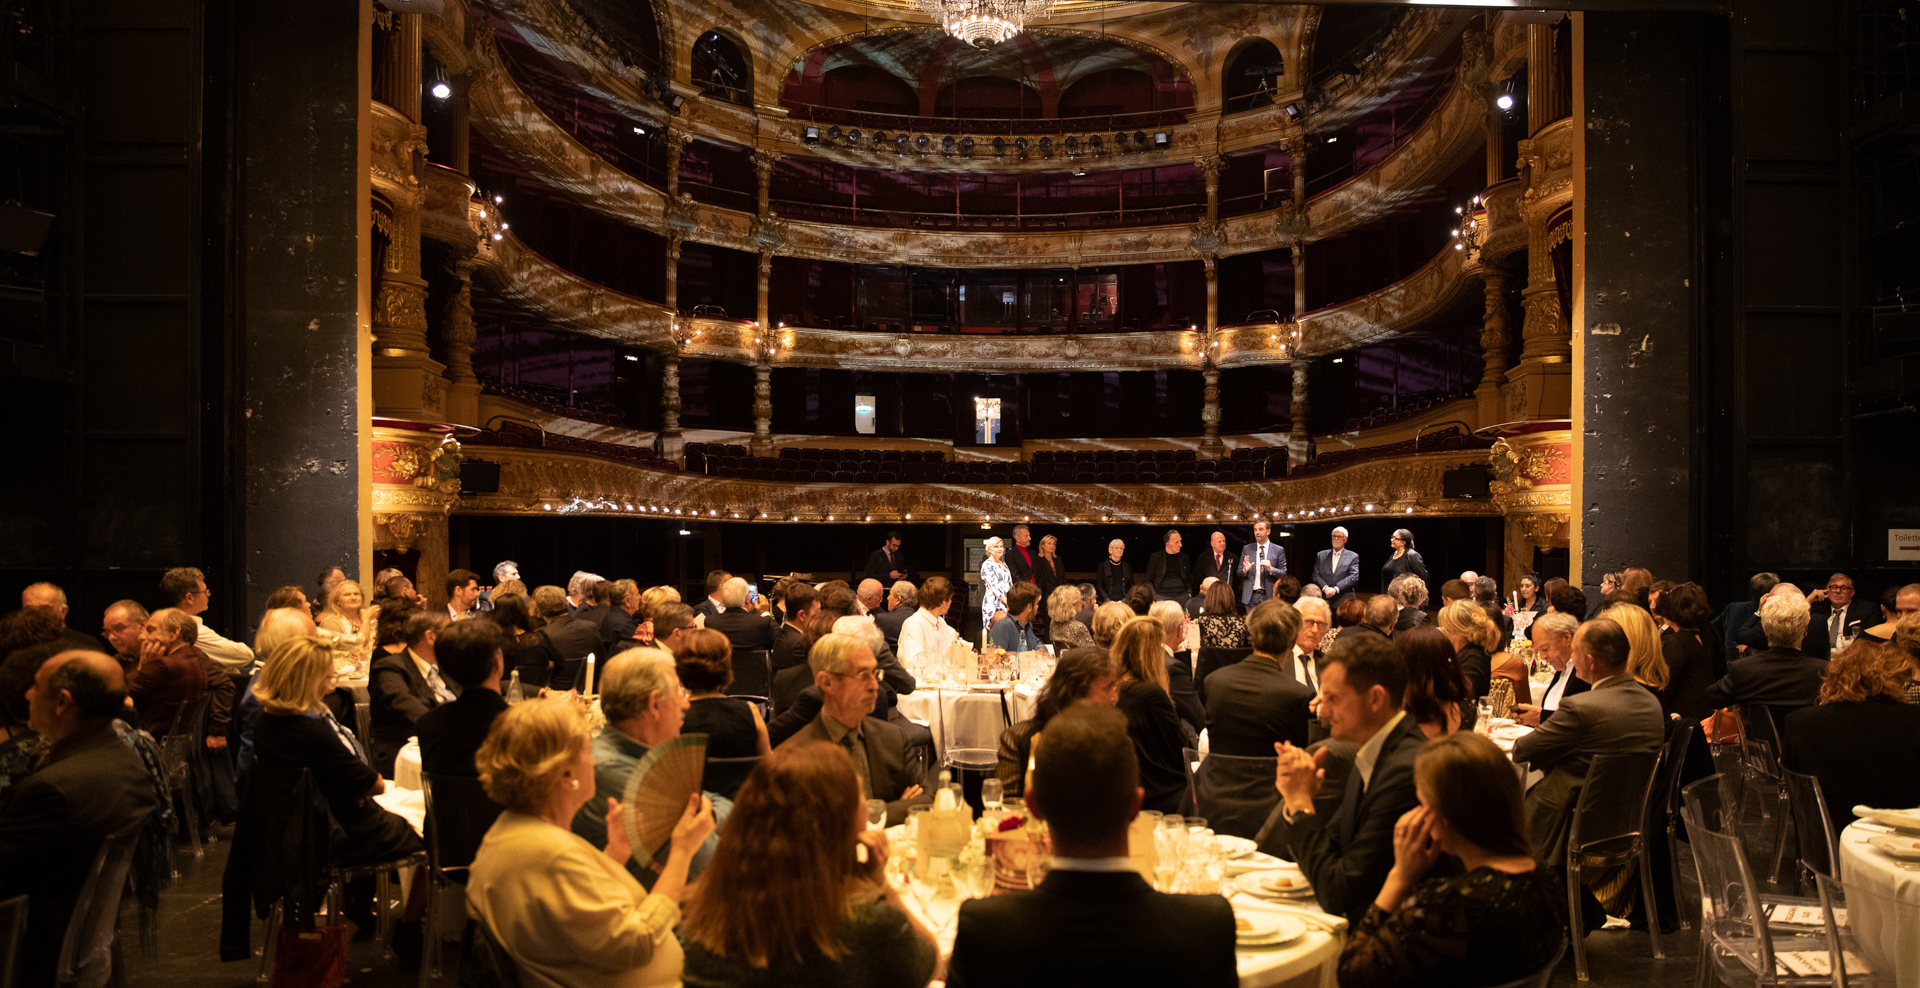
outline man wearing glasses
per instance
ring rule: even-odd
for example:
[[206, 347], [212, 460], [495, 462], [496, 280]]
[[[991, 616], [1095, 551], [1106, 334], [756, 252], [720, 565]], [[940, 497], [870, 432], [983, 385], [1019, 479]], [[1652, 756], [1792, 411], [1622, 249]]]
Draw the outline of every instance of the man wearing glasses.
[[210, 605], [210, 593], [203, 572], [194, 567], [181, 567], [167, 570], [159, 585], [172, 606], [195, 618], [199, 629], [195, 645], [208, 657], [225, 668], [236, 671], [244, 669], [252, 664], [255, 655], [247, 645], [227, 639], [209, 627], [200, 617]]
[[1826, 659], [1857, 637], [1862, 629], [1878, 622], [1877, 608], [1865, 601], [1856, 600], [1854, 581], [1845, 574], [1835, 573], [1828, 580], [1824, 588], [1816, 590], [1807, 597], [1812, 609], [1808, 632], [1801, 650], [1810, 656]]
[[845, 748], [851, 756], [867, 797], [887, 801], [887, 825], [903, 823], [912, 804], [929, 802], [923, 791], [923, 779], [915, 778], [907, 766], [905, 736], [895, 724], [871, 715], [878, 695], [877, 660], [865, 641], [853, 635], [829, 634], [821, 637], [811, 648], [807, 659], [823, 701], [820, 715], [782, 743], [781, 747], [823, 741]]

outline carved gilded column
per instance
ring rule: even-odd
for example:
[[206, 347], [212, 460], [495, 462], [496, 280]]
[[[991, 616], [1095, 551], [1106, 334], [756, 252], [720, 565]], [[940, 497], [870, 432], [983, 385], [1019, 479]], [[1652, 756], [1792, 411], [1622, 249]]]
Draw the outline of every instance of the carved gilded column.
[[394, 357], [426, 356], [428, 352], [426, 308], [427, 284], [420, 274], [420, 194], [416, 180], [411, 189], [389, 193], [391, 240], [386, 249], [374, 307], [373, 335], [376, 355]]
[[770, 183], [774, 167], [782, 157], [781, 153], [767, 149], [756, 149], [751, 153], [757, 184], [757, 216], [764, 218], [770, 214]]
[[1203, 372], [1203, 405], [1201, 416], [1203, 435], [1200, 445], [1202, 451], [1211, 451], [1215, 456], [1222, 446], [1219, 435], [1220, 407], [1219, 371], [1210, 358]]
[[445, 157], [449, 167], [464, 175], [469, 173], [471, 107], [469, 99], [470, 76], [464, 74], [450, 82], [453, 92], [450, 98], [452, 122], [450, 144]]
[[392, 64], [396, 103], [395, 108], [413, 122], [421, 122], [421, 107], [423, 64], [423, 46], [422, 15], [395, 13], [396, 29]]
[[763, 348], [762, 356], [755, 362], [754, 410], [754, 433], [749, 447], [754, 456], [773, 456], [773, 442], [771, 436], [771, 358]]
[[691, 140], [691, 135], [683, 131], [670, 131], [666, 135], [667, 159], [665, 169], [667, 197], [671, 201], [678, 198], [679, 190], [680, 164], [683, 150]]
[[756, 324], [762, 333], [773, 332], [773, 327], [770, 318], [770, 279], [774, 254], [772, 248], [763, 247], [759, 254], [756, 312]]
[[1293, 377], [1289, 445], [1291, 463], [1297, 467], [1305, 464], [1310, 442], [1308, 419], [1310, 409], [1308, 383], [1309, 359], [1296, 358], [1292, 362]]
[[680, 427], [681, 396], [680, 391], [680, 355], [676, 346], [665, 355], [662, 378], [662, 427], [660, 437], [663, 456], [676, 463], [683, 463], [684, 443]]
[[1223, 165], [1223, 158], [1217, 154], [1208, 154], [1195, 158], [1194, 165], [1203, 171], [1205, 184], [1207, 204], [1207, 221], [1218, 222], [1218, 198], [1220, 175]]
[[472, 367], [472, 353], [477, 334], [474, 322], [471, 291], [472, 272], [479, 262], [477, 256], [470, 254], [453, 262], [452, 268], [458, 287], [449, 300], [442, 319], [442, 335], [447, 361], [448, 396], [446, 406], [447, 421], [469, 425], [478, 425], [478, 398], [482, 388]]
[[1487, 263], [1481, 268], [1484, 296], [1483, 327], [1481, 337], [1484, 365], [1482, 379], [1475, 393], [1478, 401], [1478, 426], [1485, 428], [1508, 420], [1503, 406], [1502, 391], [1508, 368], [1509, 329], [1505, 296], [1507, 281], [1505, 270], [1496, 264]]
[[1305, 262], [1305, 252], [1308, 216], [1305, 206], [1307, 198], [1307, 143], [1304, 137], [1293, 137], [1282, 140], [1281, 146], [1288, 154], [1293, 193], [1292, 200], [1281, 207], [1276, 220], [1276, 231], [1290, 250], [1294, 276], [1294, 298], [1293, 315], [1296, 319], [1306, 311], [1307, 272]]
[[667, 209], [665, 291], [664, 306], [671, 313], [677, 313], [679, 309], [677, 302], [678, 267], [684, 242], [693, 231], [698, 221], [698, 206], [690, 196], [684, 195], [669, 201]]
[[1215, 220], [1207, 219], [1194, 224], [1190, 228], [1189, 248], [1203, 260], [1207, 289], [1206, 313], [1204, 330], [1210, 335], [1218, 324], [1217, 256], [1220, 250], [1226, 243], [1225, 229]]
[[1204, 330], [1209, 334], [1218, 327], [1218, 298], [1217, 257], [1212, 253], [1203, 255], [1207, 294], [1206, 309]]
[[1296, 320], [1306, 312], [1307, 271], [1305, 263], [1305, 243], [1297, 238], [1290, 246], [1290, 250], [1294, 274], [1294, 301], [1293, 314]]

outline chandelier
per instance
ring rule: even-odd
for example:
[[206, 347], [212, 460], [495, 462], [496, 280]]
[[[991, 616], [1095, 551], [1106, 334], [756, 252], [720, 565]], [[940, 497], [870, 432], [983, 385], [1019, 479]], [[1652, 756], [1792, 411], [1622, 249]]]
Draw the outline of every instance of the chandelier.
[[1475, 195], [1468, 206], [1455, 206], [1455, 212], [1460, 218], [1460, 226], [1451, 231], [1455, 249], [1466, 253], [1468, 262], [1477, 262], [1489, 228], [1487, 208], [1481, 196]]
[[1022, 32], [1029, 21], [1044, 18], [1051, 10], [1055, 0], [919, 0], [922, 7], [931, 17], [940, 22], [948, 34], [974, 47], [985, 48], [1005, 41]]

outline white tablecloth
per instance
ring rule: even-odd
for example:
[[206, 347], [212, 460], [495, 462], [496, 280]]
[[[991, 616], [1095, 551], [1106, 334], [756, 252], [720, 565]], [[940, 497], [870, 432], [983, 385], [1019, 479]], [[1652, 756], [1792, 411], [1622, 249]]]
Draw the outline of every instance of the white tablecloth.
[[897, 706], [904, 717], [933, 731], [937, 754], [944, 754], [950, 738], [957, 748], [997, 750], [1001, 732], [1009, 725], [1031, 717], [1039, 689], [1022, 682], [1006, 693], [1004, 711], [1001, 691], [972, 691], [962, 688], [922, 686], [913, 693], [898, 697]]
[[1895, 858], [1867, 842], [1870, 837], [1891, 833], [1877, 824], [1858, 822], [1843, 829], [1839, 841], [1839, 877], [1847, 887], [1847, 907], [1852, 929], [1872, 971], [1892, 975], [1891, 984], [1920, 985], [1920, 867], [1906, 868]]
[[418, 738], [410, 738], [409, 742], [397, 753], [393, 783], [398, 787], [411, 790], [422, 790], [422, 763]]

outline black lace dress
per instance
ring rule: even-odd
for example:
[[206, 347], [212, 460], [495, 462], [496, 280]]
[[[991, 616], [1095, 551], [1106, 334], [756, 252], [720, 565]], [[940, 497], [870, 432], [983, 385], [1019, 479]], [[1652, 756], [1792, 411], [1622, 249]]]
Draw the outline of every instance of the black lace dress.
[[1468, 988], [1517, 980], [1547, 965], [1564, 942], [1567, 923], [1565, 886], [1557, 871], [1540, 867], [1522, 874], [1510, 874], [1484, 867], [1461, 875], [1427, 880], [1412, 890], [1391, 915], [1371, 905], [1342, 952], [1338, 975], [1339, 988], [1376, 988], [1417, 985], [1427, 988]]

